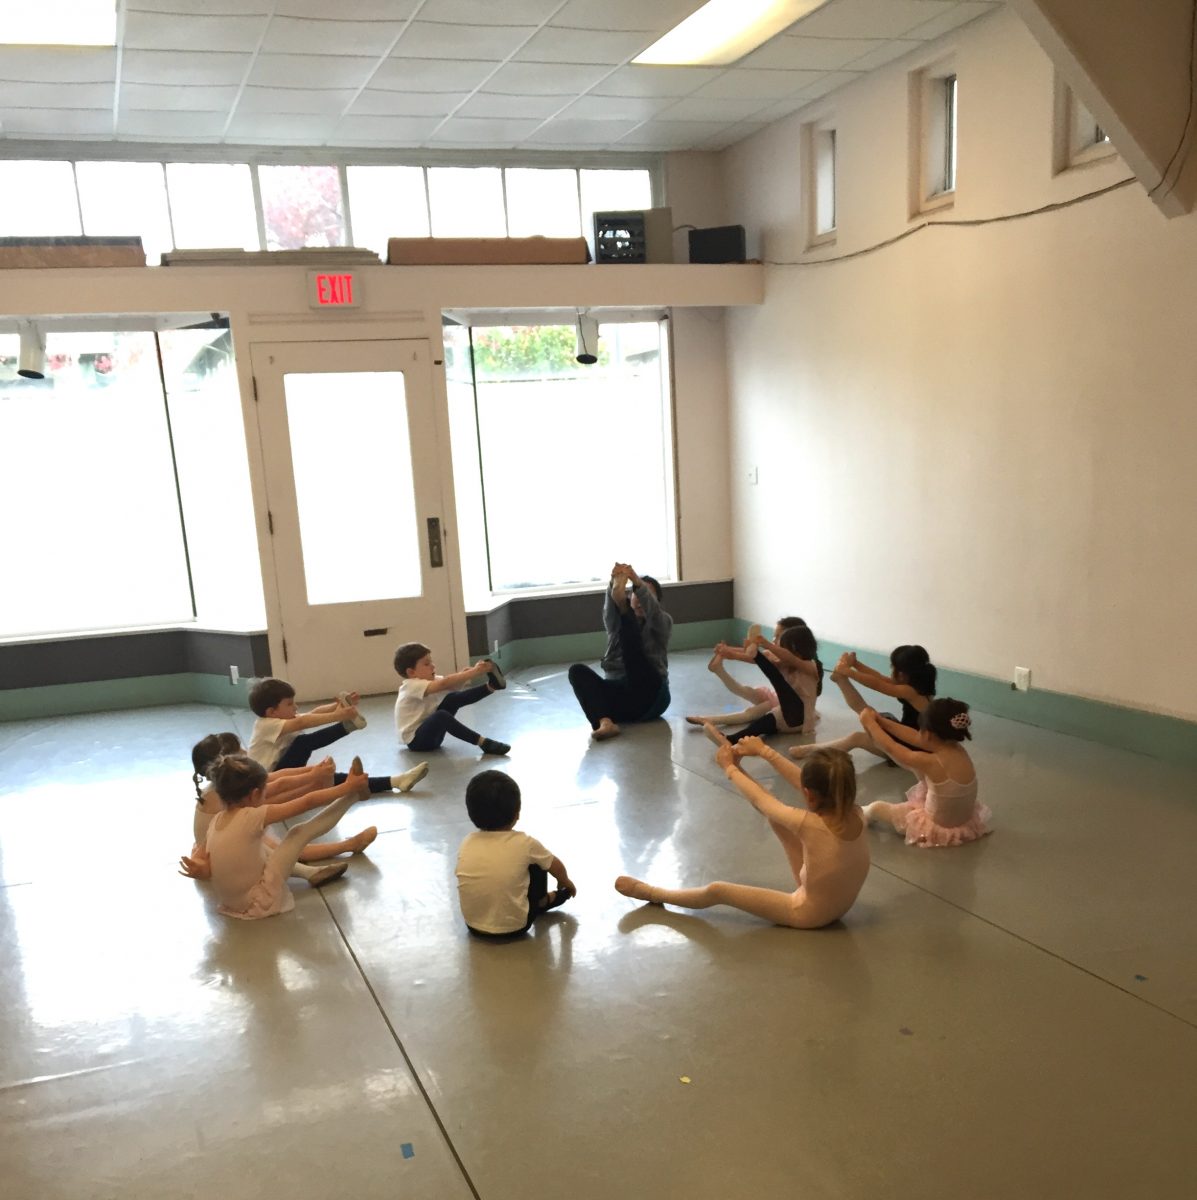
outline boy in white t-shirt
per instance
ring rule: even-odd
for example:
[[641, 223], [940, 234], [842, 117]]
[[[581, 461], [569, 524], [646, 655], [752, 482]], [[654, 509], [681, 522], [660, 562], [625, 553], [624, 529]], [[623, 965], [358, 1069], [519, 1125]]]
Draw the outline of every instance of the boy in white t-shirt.
[[[249, 694], [249, 704], [256, 717], [247, 754], [269, 772], [306, 765], [312, 753], [366, 724], [356, 709], [357, 693], [342, 693], [336, 702], [318, 707], [306, 713], [297, 712], [294, 687], [287, 682], [276, 678], [265, 678], [254, 685]], [[407, 792], [428, 773], [428, 763], [421, 763], [406, 772], [389, 776], [369, 776], [370, 794], [395, 790]], [[342, 772], [333, 776], [334, 785], [339, 785], [347, 778]]]
[[[477, 702], [496, 690], [505, 688], [506, 682], [500, 669], [487, 659], [461, 671], [444, 676], [437, 676], [430, 649], [417, 641], [399, 646], [395, 653], [394, 665], [401, 682], [395, 706], [395, 720], [399, 738], [411, 751], [424, 752], [439, 748], [448, 734], [480, 748], [484, 754], [505, 755], [510, 751], [510, 745], [482, 736], [458, 721], [456, 715], [460, 708]], [[487, 682], [462, 690], [455, 689], [484, 676]]]
[[[520, 815], [521, 799], [518, 783], [501, 771], [489, 770], [472, 777], [466, 791], [466, 810], [479, 831], [469, 834], [460, 847], [456, 868], [461, 912], [471, 933], [483, 937], [505, 937], [526, 932], [536, 917], [567, 902], [577, 892], [563, 864], [537, 840], [513, 829]], [[549, 873], [557, 880], [558, 888], [551, 892], [546, 888]]]

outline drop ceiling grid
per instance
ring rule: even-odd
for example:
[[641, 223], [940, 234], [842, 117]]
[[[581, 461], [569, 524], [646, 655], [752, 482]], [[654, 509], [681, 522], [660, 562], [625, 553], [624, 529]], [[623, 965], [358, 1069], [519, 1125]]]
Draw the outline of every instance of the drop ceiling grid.
[[362, 145], [410, 148], [574, 148], [581, 150], [720, 148], [856, 77], [904, 55], [999, 6], [992, 0], [832, 0], [730, 68], [638, 68], [629, 60], [698, 5], [694, 0], [340, 0], [334, 9], [324, 0], [121, 0], [119, 50], [66, 50], [0, 46], [0, 142], [122, 139], [309, 147]]

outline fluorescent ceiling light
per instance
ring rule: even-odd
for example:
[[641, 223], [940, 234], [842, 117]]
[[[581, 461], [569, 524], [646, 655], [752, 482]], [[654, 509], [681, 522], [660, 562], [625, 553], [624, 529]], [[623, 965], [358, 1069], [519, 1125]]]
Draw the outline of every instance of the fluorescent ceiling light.
[[117, 17], [115, 0], [0, 0], [0, 45], [85, 46], [115, 46]]
[[761, 45], [795, 22], [823, 5], [827, 0], [710, 0], [632, 61], [637, 64], [666, 65], [730, 65]]

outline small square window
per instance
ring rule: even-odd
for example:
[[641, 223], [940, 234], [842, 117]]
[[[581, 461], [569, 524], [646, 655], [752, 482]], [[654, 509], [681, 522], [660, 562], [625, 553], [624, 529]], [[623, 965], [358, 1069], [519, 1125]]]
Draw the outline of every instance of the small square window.
[[1055, 173], [1113, 156], [1116, 152], [1107, 133], [1093, 115], [1066, 84], [1057, 78], [1053, 151]]

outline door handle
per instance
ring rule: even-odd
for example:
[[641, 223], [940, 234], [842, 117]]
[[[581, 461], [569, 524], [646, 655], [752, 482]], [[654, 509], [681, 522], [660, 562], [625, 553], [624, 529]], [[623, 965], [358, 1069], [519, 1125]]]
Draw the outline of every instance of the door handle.
[[435, 517], [429, 517], [427, 521], [427, 531], [430, 565], [434, 568], [440, 568], [444, 566], [442, 539], [440, 519]]

